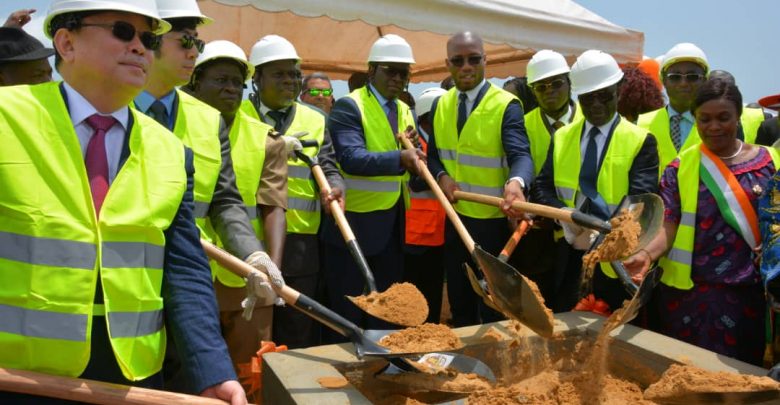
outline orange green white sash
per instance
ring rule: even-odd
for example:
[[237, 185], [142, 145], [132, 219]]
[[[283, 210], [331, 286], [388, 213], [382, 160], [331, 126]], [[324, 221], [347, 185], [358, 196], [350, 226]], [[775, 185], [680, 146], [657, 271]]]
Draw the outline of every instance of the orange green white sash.
[[725, 221], [739, 233], [752, 249], [761, 243], [757, 214], [746, 193], [739, 183], [737, 179], [724, 162], [705, 146], [701, 144], [700, 178], [715, 198], [720, 211]]

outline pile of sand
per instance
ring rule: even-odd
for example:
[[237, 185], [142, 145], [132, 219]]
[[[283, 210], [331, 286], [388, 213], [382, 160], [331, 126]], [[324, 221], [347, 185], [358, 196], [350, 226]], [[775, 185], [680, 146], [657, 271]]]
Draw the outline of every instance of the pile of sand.
[[354, 303], [364, 311], [376, 317], [398, 325], [413, 326], [422, 324], [427, 318], [429, 309], [427, 301], [421, 292], [411, 283], [396, 283], [383, 292], [373, 292], [366, 296], [349, 297]]
[[747, 392], [780, 390], [780, 383], [769, 377], [738, 374], [727, 372], [715, 372], [701, 369], [695, 366], [674, 364], [666, 370], [659, 380], [647, 388], [644, 393], [645, 398], [652, 400], [660, 400], [690, 393], [728, 392]]
[[458, 349], [464, 346], [459, 337], [448, 327], [440, 324], [426, 323], [422, 325], [408, 328], [388, 335], [382, 338], [378, 343], [383, 346], [389, 348], [392, 352], [397, 353], [437, 352]]

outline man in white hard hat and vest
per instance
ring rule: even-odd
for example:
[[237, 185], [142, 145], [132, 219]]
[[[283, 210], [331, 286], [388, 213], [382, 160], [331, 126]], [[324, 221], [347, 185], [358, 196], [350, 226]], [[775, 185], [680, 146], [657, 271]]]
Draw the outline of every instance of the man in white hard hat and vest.
[[[510, 232], [507, 216], [518, 217], [521, 213], [511, 208], [511, 201], [525, 201], [525, 192], [533, 181], [534, 170], [520, 102], [515, 96], [485, 80], [486, 59], [482, 39], [474, 32], [462, 32], [454, 35], [448, 40], [446, 65], [456, 85], [432, 105], [433, 127], [430, 134], [428, 167], [449, 200], [456, 203], [455, 208], [469, 232], [478, 244], [489, 253], [497, 255], [508, 239]], [[451, 224], [447, 222], [445, 241], [445, 267], [449, 300], [455, 327], [501, 320], [500, 314], [485, 306], [472, 289], [462, 266], [464, 262], [470, 261], [471, 253], [467, 251]], [[453, 194], [456, 189], [504, 198], [504, 205], [500, 208], [464, 201], [457, 201]]]
[[[558, 208], [575, 208], [605, 220], [609, 218], [624, 196], [657, 192], [658, 174], [658, 157], [655, 139], [651, 134], [617, 115], [617, 101], [618, 87], [623, 76], [622, 71], [612, 56], [599, 50], [589, 50], [580, 55], [571, 69], [570, 76], [573, 91], [577, 96], [584, 118], [558, 129], [552, 139], [546, 160], [532, 190], [535, 201]], [[582, 257], [595, 237], [595, 231], [562, 222], [566, 241], [570, 246], [568, 254], [561, 251], [556, 260], [564, 261], [555, 265], [564, 272], [559, 275], [555, 293], [556, 301], [549, 304], [555, 312], [570, 311], [578, 301]], [[610, 265], [602, 262], [595, 272], [593, 284], [594, 294], [608, 303], [613, 310], [618, 308], [627, 296]]]
[[[0, 88], [0, 136], [4, 148], [0, 148], [0, 231], [6, 247], [0, 254], [0, 313], [0, 366], [160, 389], [166, 338], [175, 338], [192, 391], [245, 405], [246, 398], [234, 372], [221, 337], [207, 259], [201, 250], [193, 215], [193, 155], [171, 132], [128, 106], [145, 85], [160, 35], [171, 27], [159, 17], [155, 1], [90, 1], [54, 0], [43, 25], [56, 50], [56, 65], [65, 82]], [[30, 398], [10, 398], [11, 393], [1, 393], [0, 403], [26, 403]]]
[[[287, 212], [281, 211], [282, 219], [286, 219], [286, 227], [281, 228], [281, 237], [285, 237], [283, 255], [280, 251], [284, 279], [295, 289], [310, 297], [317, 296], [320, 274], [319, 233], [322, 209], [329, 213], [329, 202], [336, 199], [343, 206], [344, 183], [335, 162], [335, 155], [323, 112], [295, 100], [299, 92], [301, 81], [300, 59], [293, 45], [284, 38], [276, 35], [269, 35], [260, 39], [252, 48], [249, 62], [256, 68], [251, 82], [255, 92], [241, 105], [244, 111], [272, 126], [288, 141], [314, 141], [315, 146], [299, 149], [304, 154], [318, 161], [333, 191], [328, 196], [318, 187], [307, 164], [295, 156], [295, 149], [301, 145], [293, 145], [288, 154], [281, 155], [288, 165], [286, 200], [282, 203]], [[313, 319], [290, 307], [274, 308], [273, 340], [290, 348], [299, 348], [317, 345], [319, 341], [319, 325]], [[264, 215], [264, 220], [269, 220], [270, 215]]]
[[[410, 75], [410, 66], [414, 61], [411, 46], [400, 36], [389, 34], [380, 38], [372, 45], [368, 58], [368, 83], [337, 101], [329, 117], [328, 124], [333, 140], [338, 162], [346, 183], [346, 216], [374, 274], [378, 290], [384, 291], [393, 283], [401, 280], [403, 265], [404, 212], [408, 201], [407, 181], [409, 172], [416, 173], [417, 162], [423, 155], [421, 151], [403, 149], [396, 140], [397, 134], [415, 126], [414, 118], [408, 106], [397, 98], [407, 85]], [[322, 235], [327, 247], [324, 253], [325, 267], [325, 280], [331, 308], [362, 327], [390, 327], [369, 317], [345, 299], [345, 295], [355, 296], [363, 294], [365, 282], [333, 221], [325, 221]]]

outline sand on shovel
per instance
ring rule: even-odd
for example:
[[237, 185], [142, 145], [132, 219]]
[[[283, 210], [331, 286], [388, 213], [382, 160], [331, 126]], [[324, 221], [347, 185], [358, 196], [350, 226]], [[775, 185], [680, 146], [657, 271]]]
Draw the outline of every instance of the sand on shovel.
[[394, 353], [411, 353], [447, 351], [462, 348], [463, 344], [459, 337], [448, 327], [445, 325], [429, 323], [405, 329], [388, 335], [382, 338], [378, 343], [382, 346], [386, 347]]
[[421, 292], [412, 283], [395, 283], [383, 292], [373, 292], [366, 296], [347, 297], [362, 310], [376, 317], [391, 323], [406, 326], [415, 326], [424, 323], [427, 318], [429, 312], [427, 301]]
[[[583, 257], [583, 267], [588, 275], [592, 277], [592, 272], [598, 262], [607, 262], [624, 258], [628, 256], [634, 252], [639, 244], [639, 238], [642, 229], [637, 220], [641, 215], [644, 206], [640, 205], [633, 210], [622, 209], [619, 214], [610, 220], [612, 231], [607, 234], [601, 244], [591, 251], [586, 253]], [[590, 279], [590, 277], [583, 277], [583, 279]]]

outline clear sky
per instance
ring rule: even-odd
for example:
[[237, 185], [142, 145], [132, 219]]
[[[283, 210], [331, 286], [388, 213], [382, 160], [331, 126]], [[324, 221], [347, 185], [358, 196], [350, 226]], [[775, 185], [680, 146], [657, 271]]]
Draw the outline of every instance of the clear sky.
[[[641, 2], [633, 0], [575, 0], [576, 2], [616, 24], [640, 31], [645, 33], [645, 55], [652, 57], [660, 56], [678, 42], [693, 42], [703, 49], [709, 59], [712, 68], [728, 70], [735, 75], [746, 102], [754, 101], [765, 95], [780, 93], [780, 76], [773, 66], [780, 66], [780, 54], [773, 39], [780, 15], [780, 0], [748, 0], [738, 1], [716, 0], [661, 0]], [[33, 21], [25, 29], [40, 39], [44, 39], [41, 27], [50, 0], [1, 0], [0, 13], [2, 20], [14, 10], [21, 8], [34, 8], [38, 10]], [[340, 96], [346, 93], [346, 84], [340, 83], [335, 86], [335, 95]], [[415, 95], [432, 84], [412, 85], [411, 91]]]

